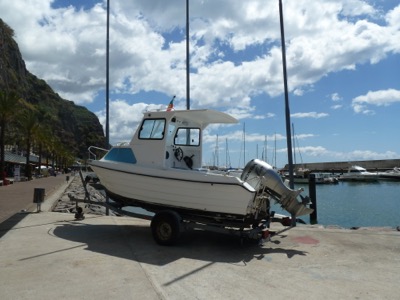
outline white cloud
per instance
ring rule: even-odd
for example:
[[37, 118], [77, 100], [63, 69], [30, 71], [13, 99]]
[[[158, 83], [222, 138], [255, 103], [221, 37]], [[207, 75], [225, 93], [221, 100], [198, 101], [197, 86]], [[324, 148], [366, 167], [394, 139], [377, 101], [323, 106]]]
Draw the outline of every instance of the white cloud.
[[317, 119], [327, 117], [330, 115], [326, 113], [309, 112], [305, 112], [307, 113], [295, 113], [291, 114], [291, 117], [294, 118], [313, 118]]
[[[252, 97], [264, 92], [273, 97], [282, 93], [281, 59], [278, 8], [276, 1], [262, 2], [258, 0], [238, 1], [219, 0], [191, 2], [191, 62], [195, 69], [192, 75], [192, 97], [195, 106], [219, 107], [224, 106], [251, 106]], [[22, 4], [18, 1], [3, 1], [0, 6], [6, 22], [15, 29], [17, 38], [28, 67], [33, 73], [47, 81], [61, 95], [78, 103], [91, 102], [105, 83], [105, 8], [102, 2], [89, 9], [79, 10], [72, 7], [53, 9], [50, 0], [35, 0]], [[387, 27], [375, 24], [368, 18], [376, 15], [375, 8], [363, 1], [332, 1], [312, 2], [304, 0], [288, 2], [284, 5], [289, 81], [289, 88], [300, 96], [304, 87], [317, 81], [328, 73], [346, 69], [354, 69], [357, 63], [376, 63], [386, 55], [387, 51], [400, 51], [398, 33], [399, 6], [386, 15]], [[112, 90], [131, 93], [156, 90], [169, 95], [176, 94], [178, 98], [185, 99], [185, 66], [184, 7], [179, 0], [150, 2], [142, 1], [116, 1], [111, 4], [110, 53], [110, 74]], [[229, 50], [238, 53], [250, 47], [261, 47], [262, 51], [255, 59], [234, 63], [220, 50], [219, 45], [227, 46]], [[177, 40], [167, 42], [163, 36], [176, 30], [182, 34]], [[339, 16], [351, 16], [355, 21], [350, 21]]]
[[310, 138], [315, 137], [315, 134], [297, 134], [295, 135], [296, 139], [300, 140], [304, 140]]
[[373, 6], [370, 5], [364, 1], [356, 0], [347, 0], [349, 1], [344, 1], [342, 5], [343, 5], [342, 14], [346, 16], [358, 16], [366, 14], [367, 15], [373, 15], [377, 13]]
[[[275, 118], [274, 114], [262, 111], [254, 99], [258, 95], [266, 96], [266, 102], [283, 93], [278, 4], [275, 0], [262, 1], [258, 0], [235, 1], [229, 0], [191, 1], [190, 47], [191, 71], [191, 99], [193, 108], [207, 107], [227, 111], [242, 120]], [[177, 94], [176, 107], [182, 107], [186, 96], [185, 66], [185, 8], [181, 0], [168, 0], [138, 1], [112, 0], [111, 4], [110, 37], [110, 87], [113, 98], [119, 100], [111, 102], [110, 130], [116, 140], [129, 140], [145, 106], [150, 105], [158, 107], [152, 99], [147, 103], [129, 104], [130, 95], [145, 91], [159, 93], [167, 98]], [[302, 96], [312, 90], [318, 81], [342, 70], [356, 70], [360, 64], [374, 64], [391, 54], [400, 52], [400, 5], [380, 16], [372, 2], [353, 0], [332, 0], [316, 1], [298, 0], [284, 2], [285, 31], [289, 88], [295, 95]], [[27, 67], [31, 72], [47, 81], [61, 96], [78, 104], [91, 103], [105, 88], [105, 50], [106, 20], [105, 1], [98, 0], [99, 3], [88, 9], [77, 9], [72, 6], [56, 9], [52, 8], [53, 0], [41, 0], [21, 1], [0, 1], [0, 9], [3, 20], [13, 28]], [[373, 114], [372, 106], [392, 105], [399, 101], [398, 90], [390, 89], [383, 91], [375, 91], [352, 99], [353, 110], [358, 113]], [[295, 118], [328, 118], [328, 113], [307, 112], [291, 114]], [[342, 101], [342, 95], [328, 91], [331, 101]], [[263, 140], [263, 134], [248, 136], [255, 140]], [[105, 118], [103, 111], [97, 113], [103, 123]], [[333, 105], [331, 109], [340, 109], [341, 105]]]
[[[123, 100], [116, 100], [110, 102], [110, 114], [109, 118], [110, 130], [110, 134], [113, 138], [112, 144], [115, 144], [115, 142], [126, 142], [130, 140], [134, 133], [138, 125], [142, 118], [145, 111], [159, 109], [164, 109], [166, 108], [159, 105], [151, 105], [144, 103], [138, 103], [131, 105], [127, 103]], [[96, 113], [101, 123], [105, 125], [106, 114], [105, 109]]]
[[342, 105], [334, 105], [330, 107], [332, 108], [330, 109], [337, 110], [343, 107]]
[[342, 99], [342, 98], [338, 93], [334, 93], [330, 95], [331, 100], [336, 102], [337, 101], [343, 100]]
[[329, 154], [331, 153], [325, 148], [321, 146], [305, 146], [307, 147], [302, 147], [296, 148], [296, 151], [300, 153], [305, 156], [305, 155], [310, 156], [316, 157]]
[[388, 106], [396, 103], [400, 103], [400, 91], [393, 89], [389, 89], [385, 90], [375, 91], [370, 91], [366, 94], [357, 97], [352, 100], [352, 104], [353, 110], [357, 113], [370, 114], [374, 111], [367, 109], [368, 105], [381, 106]]
[[348, 153], [336, 153], [337, 157], [340, 158], [345, 161], [368, 160], [390, 159], [394, 159], [398, 158], [398, 154], [392, 151], [388, 151], [381, 153], [368, 150], [355, 150]]
[[[306, 146], [302, 147], [296, 148], [303, 158], [309, 160], [310, 157], [328, 157], [335, 158], [334, 161], [351, 161], [364, 160], [397, 159], [399, 155], [395, 152], [391, 151], [379, 152], [367, 150], [355, 150], [347, 152], [341, 152], [333, 151], [329, 150], [322, 146]], [[280, 152], [286, 152], [286, 149], [281, 149]]]
[[386, 20], [389, 25], [393, 30], [397, 30], [397, 32], [400, 28], [400, 6], [398, 6], [393, 9], [394, 10], [389, 11], [387, 15], [386, 16]]
[[237, 107], [233, 107], [228, 109], [226, 112], [234, 117], [239, 120], [248, 118], [252, 116], [255, 109], [254, 107], [243, 107], [239, 106]]

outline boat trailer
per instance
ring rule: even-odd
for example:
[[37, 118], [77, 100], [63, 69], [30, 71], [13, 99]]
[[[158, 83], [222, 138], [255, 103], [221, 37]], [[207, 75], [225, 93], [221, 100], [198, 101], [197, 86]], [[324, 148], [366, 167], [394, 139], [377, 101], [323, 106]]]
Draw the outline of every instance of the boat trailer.
[[[84, 189], [85, 195], [83, 199], [77, 198], [71, 194], [67, 194], [71, 201], [75, 201], [76, 210], [75, 215], [75, 220], [83, 220], [85, 217], [83, 212], [83, 208], [79, 206], [79, 203], [91, 204], [104, 207], [112, 211], [118, 215], [122, 215], [151, 221], [151, 229], [154, 240], [160, 245], [168, 246], [173, 245], [179, 240], [181, 233], [191, 230], [200, 230], [232, 235], [240, 238], [240, 244], [243, 244], [245, 240], [253, 240], [258, 241], [258, 245], [262, 245], [266, 242], [270, 241], [271, 237], [286, 231], [294, 227], [291, 217], [289, 217], [271, 212], [268, 218], [248, 228], [237, 226], [237, 224], [218, 223], [203, 220], [199, 221], [191, 218], [183, 217], [176, 211], [168, 208], [154, 213], [149, 212], [148, 214], [128, 211], [123, 209], [118, 203], [106, 201], [102, 202], [92, 200], [92, 197], [87, 187], [88, 182], [84, 179], [81, 171], [79, 171], [80, 178]], [[285, 227], [278, 231], [274, 231], [270, 230], [270, 226], [271, 222], [279, 222]], [[305, 223], [300, 219], [296, 219], [296, 222]]]

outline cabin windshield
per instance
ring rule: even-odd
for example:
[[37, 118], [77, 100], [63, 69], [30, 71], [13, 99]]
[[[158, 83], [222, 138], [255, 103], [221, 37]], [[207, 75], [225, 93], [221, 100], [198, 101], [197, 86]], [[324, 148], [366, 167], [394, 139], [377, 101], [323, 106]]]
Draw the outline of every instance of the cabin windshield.
[[186, 146], [199, 146], [200, 144], [200, 129], [198, 128], [179, 128], [176, 133], [175, 137], [174, 142], [175, 145]]
[[163, 139], [164, 135], [165, 127], [165, 123], [166, 123], [165, 119], [145, 119], [142, 124], [139, 134], [139, 139]]

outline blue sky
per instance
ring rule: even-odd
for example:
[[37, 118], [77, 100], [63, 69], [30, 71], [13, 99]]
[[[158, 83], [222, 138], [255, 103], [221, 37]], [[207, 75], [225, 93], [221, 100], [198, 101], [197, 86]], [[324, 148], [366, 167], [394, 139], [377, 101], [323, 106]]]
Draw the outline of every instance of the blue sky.
[[[400, 141], [398, 130], [400, 123], [400, 5], [398, 1], [321, 0], [317, 1], [295, 0], [283, 0], [291, 122], [294, 126], [296, 163], [400, 158]], [[238, 118], [241, 123], [231, 126], [213, 126], [205, 133], [204, 163], [225, 165], [228, 157], [232, 167], [242, 167], [244, 162], [267, 153], [266, 161], [281, 168], [287, 163], [284, 93], [280, 41], [278, 0], [190, 0], [190, 18], [191, 108], [208, 108], [227, 112]], [[184, 109], [186, 101], [185, 38], [185, 0], [110, 0], [110, 139], [111, 143], [129, 141], [134, 132], [144, 110], [166, 107], [173, 95], [177, 96], [175, 109]], [[64, 98], [85, 106], [98, 115], [103, 124], [105, 119], [105, 57], [106, 1], [86, 0], [56, 0], [6, 1], [0, 0], [0, 17], [14, 29], [16, 39], [29, 71], [48, 82], [52, 88]], [[243, 146], [243, 127], [247, 144]], [[219, 142], [216, 156], [217, 137]]]

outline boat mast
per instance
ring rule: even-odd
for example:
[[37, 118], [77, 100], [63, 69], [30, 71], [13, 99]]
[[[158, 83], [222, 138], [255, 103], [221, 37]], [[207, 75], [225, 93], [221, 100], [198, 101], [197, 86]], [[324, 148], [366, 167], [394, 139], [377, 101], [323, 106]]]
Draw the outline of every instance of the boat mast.
[[218, 170], [219, 168], [219, 142], [218, 135], [217, 133], [216, 144], [215, 152], [216, 162], [216, 166]]
[[276, 148], [276, 133], [275, 131], [274, 138], [274, 165], [272, 165], [276, 168], [277, 168], [277, 164], [276, 153], [277, 153]]
[[243, 153], [244, 157], [243, 155], [244, 160], [243, 167], [245, 167], [246, 161], [246, 146], [245, 131], [245, 123], [244, 121], [243, 128], [243, 143], [244, 151]]
[[295, 166], [296, 164], [296, 147], [295, 134], [294, 125], [292, 122], [292, 132], [293, 148], [294, 164]]
[[227, 168], [231, 168], [230, 156], [229, 152], [228, 143], [227, 137], [225, 141], [226, 143], [225, 142], [226, 146], [226, 166]]
[[267, 135], [265, 135], [264, 146], [264, 153], [265, 157], [264, 159], [267, 163], [268, 161], [268, 155], [267, 153], [268, 149], [267, 140]]

